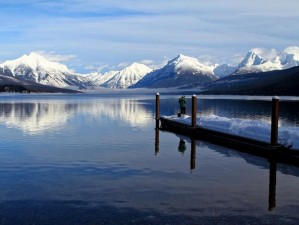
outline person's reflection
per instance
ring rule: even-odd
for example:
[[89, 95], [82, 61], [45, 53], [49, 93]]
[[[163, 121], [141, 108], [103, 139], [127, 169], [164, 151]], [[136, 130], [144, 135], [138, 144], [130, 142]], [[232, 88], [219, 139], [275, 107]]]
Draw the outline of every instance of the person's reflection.
[[[195, 169], [196, 155], [196, 140], [192, 138], [191, 141], [191, 150], [190, 167], [191, 171]], [[178, 151], [182, 153], [182, 156], [186, 150], [186, 143], [184, 139], [180, 138], [179, 144], [178, 147]]]
[[178, 151], [182, 153], [183, 155], [186, 150], [186, 144], [184, 139], [180, 139], [178, 149]]

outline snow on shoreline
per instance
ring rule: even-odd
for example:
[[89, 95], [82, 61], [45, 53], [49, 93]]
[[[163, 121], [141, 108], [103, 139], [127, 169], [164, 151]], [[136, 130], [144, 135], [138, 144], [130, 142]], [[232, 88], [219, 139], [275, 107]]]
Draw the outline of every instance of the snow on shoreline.
[[[258, 120], [231, 118], [222, 117], [215, 115], [210, 115], [206, 116], [197, 117], [196, 125], [209, 129], [222, 132], [236, 135], [270, 143], [271, 129], [271, 125], [268, 121]], [[293, 149], [299, 150], [299, 128], [295, 127], [288, 127], [284, 126], [278, 128], [278, 142], [284, 146]], [[191, 124], [191, 116], [187, 115], [180, 116], [179, 118], [176, 114], [171, 116], [162, 116], [165, 118], [187, 124]]]

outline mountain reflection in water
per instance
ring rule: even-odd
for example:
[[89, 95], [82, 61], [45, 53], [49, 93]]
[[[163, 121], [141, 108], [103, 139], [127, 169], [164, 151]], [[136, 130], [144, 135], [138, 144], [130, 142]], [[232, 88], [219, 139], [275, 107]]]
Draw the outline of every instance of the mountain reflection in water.
[[0, 103], [0, 123], [1, 123], [8, 127], [16, 128], [28, 133], [35, 134], [45, 132], [49, 130], [63, 129], [69, 119], [70, 119], [75, 115], [82, 114], [97, 119], [109, 118], [110, 120], [119, 121], [123, 121], [133, 127], [143, 127], [152, 122], [152, 114], [146, 110], [144, 106], [135, 101], [126, 99], [103, 99], [99, 100], [95, 100], [86, 102], [82, 101], [71, 103], [68, 101], [57, 101], [39, 102], [33, 103], [29, 102], [19, 103]]

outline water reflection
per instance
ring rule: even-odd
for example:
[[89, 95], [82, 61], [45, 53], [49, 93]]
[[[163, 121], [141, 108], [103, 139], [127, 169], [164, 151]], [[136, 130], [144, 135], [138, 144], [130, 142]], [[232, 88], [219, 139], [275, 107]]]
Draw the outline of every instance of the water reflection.
[[178, 151], [182, 153], [183, 155], [186, 150], [186, 144], [184, 139], [180, 139], [178, 147]]
[[[265, 159], [204, 142], [154, 130], [154, 99], [125, 100], [118, 96], [109, 99], [104, 97], [84, 98], [80, 97], [51, 100], [9, 102], [1, 108], [1, 120], [0, 129], [2, 136], [0, 156], [1, 161], [0, 176], [1, 189], [0, 194], [2, 218], [7, 218], [8, 214], [4, 207], [9, 208], [10, 215], [15, 219], [27, 218], [28, 209], [34, 217], [45, 217], [44, 223], [35, 220], [8, 224], [28, 224], [33, 221], [37, 224], [54, 224], [61, 219], [60, 225], [66, 217], [73, 218], [92, 218], [91, 223], [77, 222], [79, 224], [94, 224], [111, 214], [115, 225], [119, 220], [119, 211], [125, 212], [122, 218], [125, 224], [134, 221], [139, 224], [207, 224], [218, 224], [226, 220], [228, 224], [258, 223], [263, 224], [284, 224], [298, 220], [298, 200], [299, 170], [283, 164], [269, 167], [269, 162]], [[5, 122], [13, 117], [21, 123], [18, 129], [24, 130], [23, 121], [19, 118], [41, 120], [46, 114], [52, 122], [55, 128], [44, 129], [37, 127], [46, 135], [15, 135], [21, 133], [13, 129], [7, 129]], [[164, 114], [176, 113], [177, 102], [175, 98], [168, 108], [162, 102]], [[178, 151], [180, 139], [184, 139], [186, 149], [183, 156]], [[62, 128], [62, 132], [47, 133], [45, 131]], [[103, 205], [114, 207], [109, 212]], [[132, 209], [135, 214], [127, 213], [126, 209]], [[53, 212], [54, 207], [56, 211], [49, 218], [49, 213]], [[276, 168], [278, 185], [276, 190]], [[18, 126], [16, 122], [9, 126]], [[134, 129], [138, 126], [146, 129]], [[276, 191], [278, 196], [276, 205]], [[275, 211], [270, 213], [266, 209]], [[161, 222], [160, 218], [166, 219]]]
[[[260, 120], [271, 122], [271, 101], [247, 100], [249, 101], [243, 100], [219, 99], [199, 99], [197, 104], [198, 110], [199, 115], [216, 115], [224, 117]], [[280, 101], [280, 125], [285, 125], [298, 126], [299, 116], [297, 112], [298, 102]]]
[[194, 170], [195, 170], [196, 160], [196, 141], [193, 137], [191, 140], [191, 152], [190, 167], [191, 171]]
[[269, 205], [268, 210], [271, 211], [276, 207], [276, 180], [277, 164], [276, 160], [272, 159], [270, 160], [269, 173], [269, 199], [268, 201]]
[[159, 127], [156, 126], [155, 131], [155, 154], [156, 156], [159, 152], [159, 141], [160, 143], [159, 138], [160, 138], [159, 131]]
[[38, 133], [44, 130], [52, 129], [66, 123], [67, 119], [71, 116], [72, 113], [78, 111], [78, 105], [62, 104], [36, 103], [6, 103], [4, 104], [0, 104], [0, 123], [1, 123], [10, 128], [15, 128], [20, 129], [25, 132], [33, 133]]
[[[191, 139], [191, 146], [190, 163], [190, 169], [191, 171], [195, 170], [196, 164], [196, 139], [192, 138]], [[179, 140], [177, 151], [178, 150], [183, 156], [186, 151], [187, 149], [186, 143], [186, 139], [182, 137], [180, 137]], [[159, 151], [160, 137], [160, 132], [159, 127], [156, 127], [155, 130], [155, 155], [158, 155]]]
[[55, 130], [64, 128], [69, 120], [75, 115], [82, 114], [90, 116], [96, 119], [107, 118], [128, 124], [133, 127], [144, 127], [152, 122], [152, 113], [145, 108], [143, 104], [141, 104], [137, 101], [125, 99], [113, 99], [115, 100], [78, 101], [71, 103], [68, 101], [54, 101], [39, 102], [31, 103], [33, 102], [10, 103], [0, 103], [0, 123], [10, 128], [18, 129], [31, 134], [35, 134], [42, 133], [48, 130]]
[[[277, 167], [277, 163], [276, 159], [270, 158], [272, 159], [269, 159], [269, 184], [268, 205], [268, 211], [273, 211], [276, 206], [276, 181]], [[196, 148], [197, 142], [195, 138], [191, 138], [188, 140], [192, 143], [190, 143], [191, 148], [190, 155], [190, 168], [191, 172], [195, 170], [196, 168]], [[179, 137], [178, 151], [184, 154], [187, 149], [186, 145], [186, 141], [187, 137], [185, 138], [184, 138], [180, 136]], [[157, 151], [156, 150], [159, 149], [159, 137], [159, 129], [156, 128], [155, 133], [156, 137], [155, 141], [155, 155], [157, 155]]]

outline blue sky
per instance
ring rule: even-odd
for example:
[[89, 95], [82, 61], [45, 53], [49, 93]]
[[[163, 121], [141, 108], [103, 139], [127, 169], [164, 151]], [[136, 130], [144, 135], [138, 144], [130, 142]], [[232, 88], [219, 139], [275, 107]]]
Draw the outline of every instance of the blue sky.
[[118, 69], [133, 62], [143, 62], [152, 66], [158, 66], [181, 53], [193, 57], [199, 58], [201, 62], [222, 63], [236, 63], [249, 51], [253, 48], [264, 48], [269, 51], [280, 51], [289, 46], [299, 46], [299, 0], [293, 0], [245, 0], [184, 0], [104, 0], [22, 0], [6, 1], [0, 0], [1, 9], [0, 20], [0, 62], [17, 58], [32, 51], [37, 52], [52, 60], [61, 62], [77, 72], [88, 72]]

